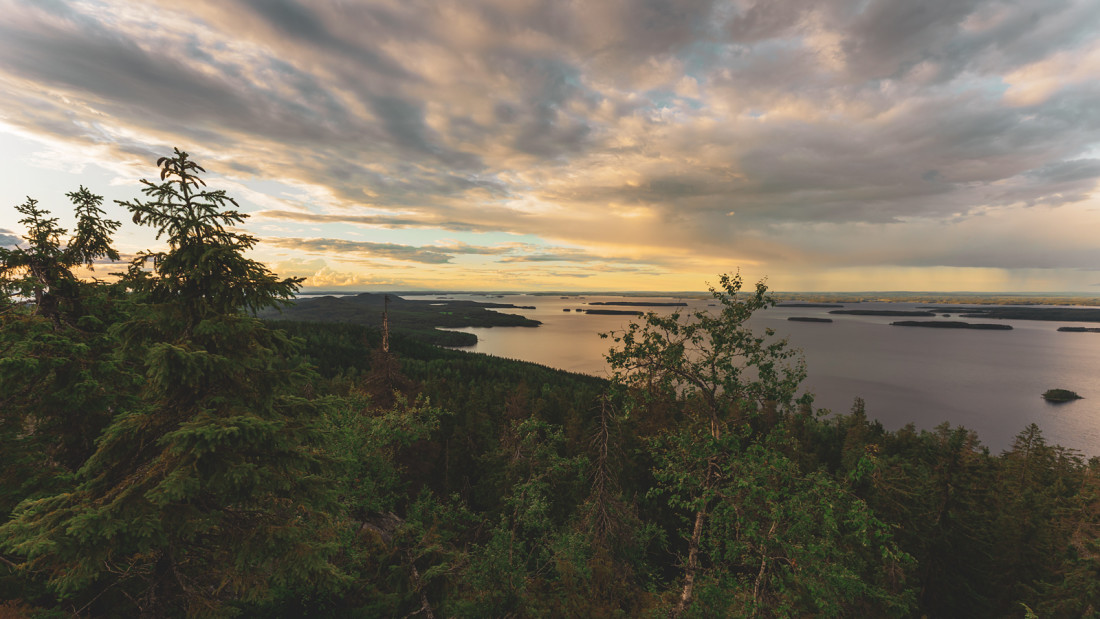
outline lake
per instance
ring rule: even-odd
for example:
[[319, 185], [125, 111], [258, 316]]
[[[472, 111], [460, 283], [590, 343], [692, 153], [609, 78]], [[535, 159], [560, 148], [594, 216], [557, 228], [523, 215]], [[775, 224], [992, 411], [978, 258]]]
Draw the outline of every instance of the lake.
[[[960, 319], [969, 322], [990, 322], [1012, 325], [1013, 331], [985, 331], [890, 326], [890, 322], [909, 318], [827, 314], [831, 308], [772, 307], [755, 315], [749, 324], [758, 331], [770, 327], [805, 354], [808, 376], [802, 387], [815, 395], [815, 406], [841, 412], [849, 410], [856, 396], [865, 399], [867, 413], [893, 431], [910, 422], [928, 430], [945, 421], [975, 430], [994, 454], [1010, 446], [1014, 436], [1031, 422], [1039, 424], [1047, 441], [1079, 450], [1087, 455], [1100, 455], [1100, 334], [1056, 332], [1059, 326], [1097, 326], [1084, 323], [1011, 320]], [[499, 327], [458, 329], [477, 334], [480, 343], [466, 350], [529, 361], [569, 371], [605, 376], [610, 373], [603, 357], [613, 342], [598, 337], [598, 333], [622, 330], [634, 317], [578, 314], [593, 301], [678, 301], [670, 298], [601, 296], [569, 297], [530, 295], [449, 295], [445, 297], [536, 306], [534, 310], [502, 309], [543, 322], [538, 328]], [[1039, 395], [1055, 386], [1075, 390], [1086, 399], [1061, 404], [1046, 403]], [[845, 309], [916, 309], [917, 303], [845, 303]], [[791, 322], [790, 316], [831, 317], [834, 323]], [[691, 308], [707, 308], [709, 300], [683, 299]], [[438, 296], [408, 296], [412, 299], [434, 299]]]

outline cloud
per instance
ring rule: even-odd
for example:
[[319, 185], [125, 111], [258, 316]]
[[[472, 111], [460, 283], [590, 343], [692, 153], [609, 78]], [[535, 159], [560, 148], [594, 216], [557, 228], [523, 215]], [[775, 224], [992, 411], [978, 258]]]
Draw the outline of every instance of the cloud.
[[625, 259], [595, 255], [587, 251], [569, 248], [538, 248], [534, 253], [505, 257], [501, 262], [579, 262], [583, 263], [598, 262], [632, 262]]
[[456, 231], [486, 231], [490, 226], [473, 224], [464, 222], [429, 220], [381, 215], [334, 215], [305, 212], [277, 210], [267, 210], [251, 214], [255, 219], [272, 219], [302, 222], [325, 223], [346, 223], [387, 228], [432, 228]]
[[388, 278], [374, 277], [360, 273], [336, 271], [328, 267], [324, 267], [306, 278], [302, 283], [302, 287], [313, 288], [341, 288], [345, 287], [358, 288], [367, 286], [388, 285], [394, 285], [398, 281]]
[[[635, 264], [648, 262], [621, 258], [595, 255], [580, 249], [537, 245], [525, 243], [504, 243], [491, 246], [473, 245], [456, 241], [443, 242], [433, 245], [417, 246], [326, 238], [310, 238], [265, 238], [264, 243], [275, 247], [302, 252], [322, 253], [357, 258], [392, 260], [425, 264], [449, 264], [456, 256], [463, 255], [497, 257], [496, 262], [500, 264], [519, 263], [565, 262], [621, 264]], [[325, 266], [325, 260], [294, 258], [280, 262], [276, 266], [276, 272], [293, 276], [306, 276]]]
[[[1095, 200], [1100, 173], [1095, 147], [1100, 141], [1100, 46], [1095, 42], [1100, 19], [1094, 0], [822, 0], [818, 2], [688, 0], [563, 3], [556, 0], [372, 3], [239, 0], [179, 3], [27, 3], [0, 0], [0, 106], [5, 126], [108, 159], [149, 161], [176, 144], [234, 182], [272, 180], [309, 191], [303, 199], [272, 192], [250, 220], [326, 224], [324, 235], [338, 238], [338, 224], [417, 232], [412, 245], [289, 235], [266, 242], [285, 249], [429, 265], [453, 264], [460, 256], [490, 256], [488, 263], [556, 269], [564, 264], [686, 265], [703, 270], [732, 263], [789, 268], [876, 261], [912, 265], [1083, 267], [1093, 254], [1067, 250], [1037, 229], [1008, 230], [979, 250], [944, 247], [938, 224], [1055, 207], [1078, 228], [1095, 222], [1083, 206]], [[503, 249], [473, 235], [508, 232], [539, 240], [530, 247]], [[895, 242], [880, 248], [864, 234], [868, 228]], [[1010, 241], [1035, 251], [1000, 251]], [[824, 242], [813, 237], [820, 228], [835, 236]]]
[[264, 244], [297, 251], [347, 254], [353, 256], [366, 256], [430, 264], [440, 264], [449, 263], [453, 257], [453, 253], [430, 247], [420, 247], [388, 243], [380, 243], [327, 238], [304, 239], [300, 238], [266, 238]]
[[382, 126], [395, 144], [405, 151], [438, 158], [440, 162], [454, 169], [476, 169], [482, 167], [478, 157], [441, 146], [435, 132], [425, 124], [424, 112], [420, 102], [407, 100], [391, 96], [376, 96], [370, 102], [371, 109], [382, 122]]
[[20, 241], [20, 239], [12, 233], [12, 231], [4, 229], [0, 229], [0, 247], [8, 247], [13, 248], [17, 246]]
[[327, 267], [326, 261], [321, 259], [313, 259], [309, 260], [300, 258], [294, 258], [276, 263], [271, 269], [281, 277], [310, 277], [322, 269]]

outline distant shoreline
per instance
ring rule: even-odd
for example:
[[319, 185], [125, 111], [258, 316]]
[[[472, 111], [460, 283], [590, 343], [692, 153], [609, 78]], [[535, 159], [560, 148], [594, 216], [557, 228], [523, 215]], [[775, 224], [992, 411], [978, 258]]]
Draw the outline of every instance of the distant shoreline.
[[[1081, 292], [1049, 293], [1000, 293], [876, 291], [858, 292], [774, 292], [769, 295], [779, 303], [791, 307], [793, 303], [822, 304], [842, 304], [876, 302], [887, 303], [916, 303], [932, 305], [968, 305], [991, 306], [1013, 305], [1030, 306], [1089, 306], [1100, 307], [1100, 296]], [[697, 300], [711, 298], [710, 293], [703, 291], [474, 291], [410, 290], [382, 291], [347, 290], [308, 290], [297, 293], [298, 297], [335, 296], [352, 296], [366, 292], [404, 296], [464, 295], [492, 297], [509, 296], [564, 296], [572, 298], [584, 296], [637, 298], [642, 297]]]

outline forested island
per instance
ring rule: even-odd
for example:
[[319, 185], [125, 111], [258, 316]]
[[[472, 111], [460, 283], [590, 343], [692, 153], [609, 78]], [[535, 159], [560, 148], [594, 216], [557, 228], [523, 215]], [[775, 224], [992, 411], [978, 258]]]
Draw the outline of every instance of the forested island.
[[1062, 332], [1081, 332], [1100, 333], [1100, 328], [1078, 327], [1068, 327], [1064, 326], [1058, 328], [1057, 331]]
[[1041, 395], [1046, 400], [1051, 402], [1060, 403], [1067, 402], [1075, 400], [1082, 399], [1082, 396], [1071, 390], [1058, 388], [1048, 390]]
[[246, 255], [257, 240], [236, 228], [245, 218], [224, 191], [206, 189], [198, 166], [179, 150], [159, 161], [156, 181], [144, 181], [144, 198], [121, 203], [139, 224], [161, 235], [166, 247], [136, 256], [112, 282], [79, 279], [77, 268], [121, 257], [111, 244], [119, 223], [105, 218], [101, 197], [82, 187], [71, 193], [78, 224], [71, 234], [32, 199], [16, 207], [25, 228], [19, 245], [0, 248], [0, 615], [14, 617], [980, 617], [1082, 617], [1100, 610], [1100, 461], [1046, 442], [1035, 424], [1021, 429], [1010, 449], [995, 455], [963, 427], [883, 429], [857, 400], [845, 415], [814, 409], [812, 397], [797, 395], [806, 371], [794, 349], [771, 333], [752, 333], [744, 321], [774, 303], [764, 283], [743, 291], [740, 276], [721, 276], [711, 293], [715, 311], [690, 319], [651, 314], [608, 339], [609, 380], [432, 346], [411, 333], [333, 320], [260, 320], [263, 311], [289, 303], [301, 281], [280, 277]]
[[827, 313], [842, 315], [874, 316], [897, 317], [903, 316], [922, 317], [933, 317], [936, 315], [930, 311], [916, 310], [863, 310], [857, 309], [855, 310], [833, 310]]
[[896, 321], [889, 324], [895, 326], [937, 328], [942, 329], [962, 329], [985, 330], [1012, 330], [1013, 326], [1001, 324], [977, 323], [970, 323], [959, 321]]
[[586, 314], [597, 315], [618, 315], [641, 316], [645, 313], [635, 310], [623, 310], [607, 309], [595, 308], [586, 310]]
[[790, 317], [786, 320], [790, 321], [801, 322], [826, 323], [832, 323], [833, 319], [828, 318], [814, 317]]
[[654, 302], [650, 301], [644, 302], [616, 301], [595, 301], [588, 304], [599, 306], [623, 306], [646, 307], [681, 307], [689, 305], [685, 302]]

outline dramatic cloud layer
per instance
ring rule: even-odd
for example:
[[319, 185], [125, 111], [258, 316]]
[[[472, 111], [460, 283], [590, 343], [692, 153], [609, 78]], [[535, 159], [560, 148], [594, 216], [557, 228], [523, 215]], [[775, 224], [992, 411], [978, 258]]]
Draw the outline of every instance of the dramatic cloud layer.
[[[0, 1], [0, 139], [37, 146], [22, 155], [26, 166], [80, 176], [82, 156], [114, 176], [151, 173], [150, 162], [175, 145], [191, 152], [253, 213], [249, 229], [265, 240], [258, 255], [320, 286], [577, 287], [687, 289], [739, 266], [752, 277], [766, 276], [780, 289], [1089, 289], [1100, 261], [1095, 232], [1100, 224], [1100, 6], [1093, 0], [803, 0], [415, 1], [202, 0], [191, 2]], [[14, 215], [4, 212], [0, 228], [18, 230]]]

